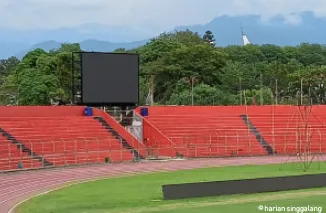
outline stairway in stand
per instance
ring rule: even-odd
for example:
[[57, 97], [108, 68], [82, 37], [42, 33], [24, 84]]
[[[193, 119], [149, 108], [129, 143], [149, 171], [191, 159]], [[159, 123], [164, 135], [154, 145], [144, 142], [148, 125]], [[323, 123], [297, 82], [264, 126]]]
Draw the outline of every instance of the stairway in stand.
[[[51, 163], [38, 156], [34, 153], [32, 153], [30, 149], [26, 148], [25, 145], [14, 139], [6, 132], [2, 129], [0, 129], [0, 171], [6, 170], [27, 169], [36, 168], [40, 168], [43, 162], [46, 165], [51, 165]], [[19, 164], [21, 164], [21, 168], [19, 168]]]
[[5, 137], [14, 145], [19, 146], [22, 152], [43, 163], [43, 166], [63, 166], [80, 164], [103, 163], [108, 160], [112, 162], [134, 161], [134, 156], [130, 151], [114, 134], [114, 132], [110, 132], [99, 122], [92, 117], [80, 116], [73, 116], [71, 117], [32, 117], [34, 118], [18, 117], [0, 118], [0, 125], [3, 129]]
[[101, 123], [102, 126], [111, 134], [120, 142], [125, 149], [130, 151], [130, 152], [134, 157], [136, 159], [144, 159], [144, 156], [141, 156], [130, 144], [114, 130], [102, 117], [94, 117], [94, 119]]

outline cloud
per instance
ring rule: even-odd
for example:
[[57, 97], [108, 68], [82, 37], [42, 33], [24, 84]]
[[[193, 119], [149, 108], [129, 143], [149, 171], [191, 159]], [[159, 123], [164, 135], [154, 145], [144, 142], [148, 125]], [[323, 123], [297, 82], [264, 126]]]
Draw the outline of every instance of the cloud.
[[151, 33], [156, 33], [174, 28], [176, 26], [185, 25], [202, 24], [211, 21], [214, 17], [224, 15], [236, 16], [237, 15], [260, 15], [264, 21], [281, 14], [289, 24], [296, 24], [300, 23], [300, 17], [296, 14], [306, 11], [312, 11], [317, 16], [326, 16], [326, 0], [136, 0], [77, 0], [73, 1], [65, 0], [0, 0], [0, 27], [6, 27], [25, 30], [32, 29], [52, 29], [64, 27], [76, 27], [84, 24], [95, 23], [113, 26], [126, 26], [132, 28], [139, 29]]

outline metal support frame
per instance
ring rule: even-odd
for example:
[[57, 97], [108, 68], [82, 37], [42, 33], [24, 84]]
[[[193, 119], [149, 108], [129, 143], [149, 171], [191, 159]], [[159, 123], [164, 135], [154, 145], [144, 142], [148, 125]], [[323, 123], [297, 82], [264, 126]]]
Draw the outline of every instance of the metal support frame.
[[72, 76], [72, 104], [76, 105], [80, 105], [82, 102], [82, 56], [81, 52], [72, 52], [72, 68], [71, 66]]

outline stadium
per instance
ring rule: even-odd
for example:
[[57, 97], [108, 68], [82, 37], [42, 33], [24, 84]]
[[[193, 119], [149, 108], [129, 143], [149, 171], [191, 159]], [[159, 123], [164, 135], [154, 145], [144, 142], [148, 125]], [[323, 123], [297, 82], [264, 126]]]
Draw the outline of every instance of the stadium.
[[[217, 106], [138, 106], [139, 98], [138, 78], [139, 60], [137, 54], [115, 54], [82, 52], [76, 54], [73, 69], [73, 92], [74, 106], [12, 106], [0, 107], [0, 172], [0, 212], [7, 213], [75, 213], [79, 212], [96, 213], [103, 212], [107, 213], [176, 212], [214, 212], [218, 211], [231, 212], [322, 212], [326, 186], [324, 154], [326, 147], [323, 141], [325, 133], [324, 123], [326, 106], [320, 105]], [[119, 106], [123, 111], [118, 113], [107, 110], [102, 106]], [[116, 114], [123, 117], [117, 121]]]

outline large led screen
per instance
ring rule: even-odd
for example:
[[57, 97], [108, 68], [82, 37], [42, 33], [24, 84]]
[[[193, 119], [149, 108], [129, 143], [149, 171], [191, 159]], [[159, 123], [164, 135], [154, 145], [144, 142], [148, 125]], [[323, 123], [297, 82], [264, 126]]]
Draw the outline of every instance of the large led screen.
[[83, 52], [81, 55], [81, 66], [82, 70], [81, 75], [82, 91], [82, 103], [86, 105], [92, 105], [96, 104], [105, 105], [134, 104], [138, 104], [139, 98], [139, 56], [136, 54], [103, 53], [89, 52]]

